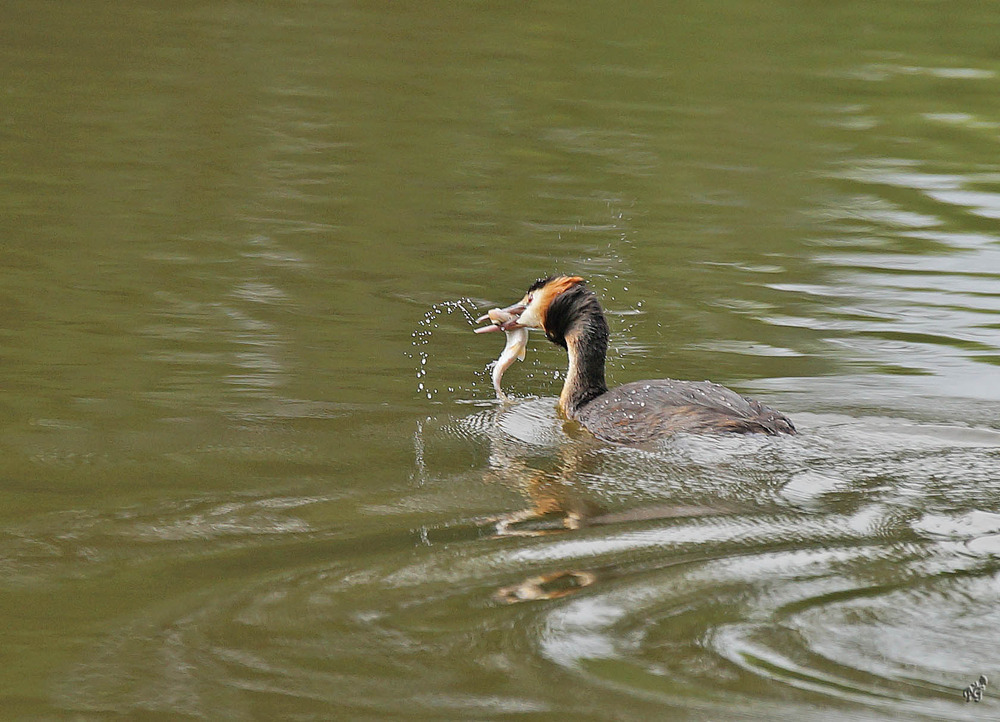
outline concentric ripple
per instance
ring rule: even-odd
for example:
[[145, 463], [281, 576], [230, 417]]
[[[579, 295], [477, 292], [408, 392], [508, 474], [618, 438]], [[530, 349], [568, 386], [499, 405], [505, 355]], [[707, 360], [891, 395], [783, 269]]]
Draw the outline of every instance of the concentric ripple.
[[[157, 606], [124, 615], [119, 627], [66, 673], [57, 693], [62, 707], [80, 713], [185, 713], [197, 717], [257, 718], [337, 709], [350, 718], [462, 719], [552, 712], [639, 720], [670, 711], [677, 719], [982, 719], [997, 710], [988, 690], [975, 709], [962, 701], [962, 689], [982, 675], [995, 676], [996, 590], [1000, 577], [995, 544], [1000, 517], [973, 509], [976, 497], [957, 495], [962, 479], [941, 480], [941, 469], [960, 464], [965, 479], [977, 479], [983, 493], [997, 493], [998, 436], [990, 430], [862, 419], [846, 426], [838, 416], [802, 415], [797, 439], [677, 439], [645, 451], [594, 445], [543, 425], [523, 439], [521, 422], [552, 408], [549, 398], [481, 410], [458, 422], [427, 420], [418, 427], [424, 471], [410, 502], [436, 499], [441, 484], [467, 496], [476, 486], [465, 472], [444, 472], [443, 452], [476, 437], [492, 451], [478, 491], [499, 492], [491, 501], [464, 497], [455, 508], [493, 507], [494, 513], [450, 516], [412, 529], [404, 516], [383, 515], [383, 531], [373, 536], [315, 523], [322, 505], [345, 501], [326, 498], [256, 500], [234, 508], [183, 506], [176, 523], [154, 530], [143, 515], [70, 524], [83, 547], [110, 535], [140, 535], [149, 543], [143, 562], [179, 578], [198, 563], [177, 553], [187, 534], [209, 539], [232, 572], [210, 584], [180, 585]], [[910, 502], [917, 493], [926, 500], [920, 512]]]

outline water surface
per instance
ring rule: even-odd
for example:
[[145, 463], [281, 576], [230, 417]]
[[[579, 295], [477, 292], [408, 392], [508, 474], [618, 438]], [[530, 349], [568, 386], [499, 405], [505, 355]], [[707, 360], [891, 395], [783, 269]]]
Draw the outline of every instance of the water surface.
[[[982, 674], [1000, 680], [995, 638], [1000, 547], [1000, 195], [998, 75], [993, 12], [975, 2], [630, 4], [462, 3], [164, 4], [153, 0], [132, 5], [10, 2], [0, 16], [4, 78], [0, 383], [5, 420], [0, 467], [4, 717], [28, 719], [552, 719], [981, 720], [1000, 710], [991, 686], [979, 704], [963, 703], [962, 690]], [[533, 279], [555, 271], [585, 274], [607, 307], [613, 334], [608, 373], [613, 383], [666, 376], [720, 381], [789, 413], [802, 433], [793, 438], [686, 438], [636, 450], [599, 444], [558, 420], [554, 406], [566, 358], [539, 336], [504, 380], [514, 403], [496, 403], [485, 366], [501, 351], [498, 337], [472, 335], [471, 316], [516, 299]]]

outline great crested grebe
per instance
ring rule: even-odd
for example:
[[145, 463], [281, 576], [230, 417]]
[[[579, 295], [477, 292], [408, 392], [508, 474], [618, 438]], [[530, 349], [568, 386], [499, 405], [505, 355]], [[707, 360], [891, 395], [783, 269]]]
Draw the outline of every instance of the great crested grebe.
[[615, 443], [641, 443], [682, 431], [781, 434], [795, 434], [795, 427], [785, 415], [718, 384], [667, 379], [637, 381], [609, 390], [605, 381], [605, 364], [609, 335], [608, 325], [596, 294], [586, 286], [583, 278], [575, 276], [552, 276], [535, 282], [520, 301], [505, 309], [495, 309], [476, 322], [491, 321], [491, 325], [476, 331], [541, 329], [549, 340], [567, 350], [569, 363], [559, 402], [560, 409], [567, 418], [577, 421], [598, 438]]

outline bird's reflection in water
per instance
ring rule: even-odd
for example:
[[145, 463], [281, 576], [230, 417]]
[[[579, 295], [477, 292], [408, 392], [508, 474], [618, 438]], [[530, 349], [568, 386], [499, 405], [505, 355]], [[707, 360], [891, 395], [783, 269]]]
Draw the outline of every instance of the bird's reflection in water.
[[[540, 398], [520, 405], [506, 403], [486, 413], [491, 421], [480, 418], [480, 428], [490, 440], [489, 467], [483, 479], [490, 483], [500, 483], [521, 493], [527, 501], [527, 506], [489, 519], [493, 538], [530, 537], [570, 533], [591, 527], [684, 517], [719, 515], [729, 510], [691, 505], [661, 504], [611, 512], [585, 496], [580, 483], [581, 478], [600, 478], [604, 445], [571, 421], [556, 425], [554, 407]], [[530, 576], [517, 583], [497, 589], [495, 599], [507, 603], [558, 599], [577, 593], [603, 579], [617, 576], [614, 567], [556, 570]], [[549, 416], [542, 422], [548, 429], [526, 429], [525, 425], [542, 420], [537, 418], [540, 412]]]
[[500, 588], [494, 596], [500, 601], [512, 604], [520, 602], [555, 599], [571, 595], [592, 584], [597, 580], [597, 574], [592, 571], [570, 570], [562, 570], [546, 574], [529, 577], [520, 583]]
[[490, 467], [485, 476], [486, 481], [517, 489], [529, 503], [525, 508], [504, 514], [492, 520], [496, 536], [537, 536], [579, 529], [589, 520], [603, 513], [602, 507], [582, 496], [576, 482], [583, 468], [593, 468], [595, 464], [591, 454], [577, 442], [569, 442], [559, 447], [556, 466], [553, 470], [533, 468], [526, 457], [509, 456], [510, 445], [493, 448], [490, 457]]

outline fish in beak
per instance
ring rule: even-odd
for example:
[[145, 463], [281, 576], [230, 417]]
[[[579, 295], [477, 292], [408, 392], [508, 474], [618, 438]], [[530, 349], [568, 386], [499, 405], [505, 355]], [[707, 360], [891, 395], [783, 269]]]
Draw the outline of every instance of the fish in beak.
[[501, 388], [501, 380], [504, 373], [516, 360], [524, 361], [528, 336], [528, 329], [518, 324], [518, 318], [525, 308], [523, 304], [516, 304], [505, 309], [494, 308], [477, 320], [477, 324], [489, 320], [490, 325], [474, 330], [477, 334], [503, 330], [506, 335], [506, 345], [498, 359], [492, 365], [491, 377], [498, 399], [505, 401], [509, 398]]
[[481, 323], [489, 321], [490, 325], [475, 329], [475, 333], [485, 333], [502, 330], [507, 331], [522, 327], [518, 323], [519, 318], [526, 308], [522, 301], [503, 309], [496, 308], [483, 315], [476, 319], [476, 323]]

